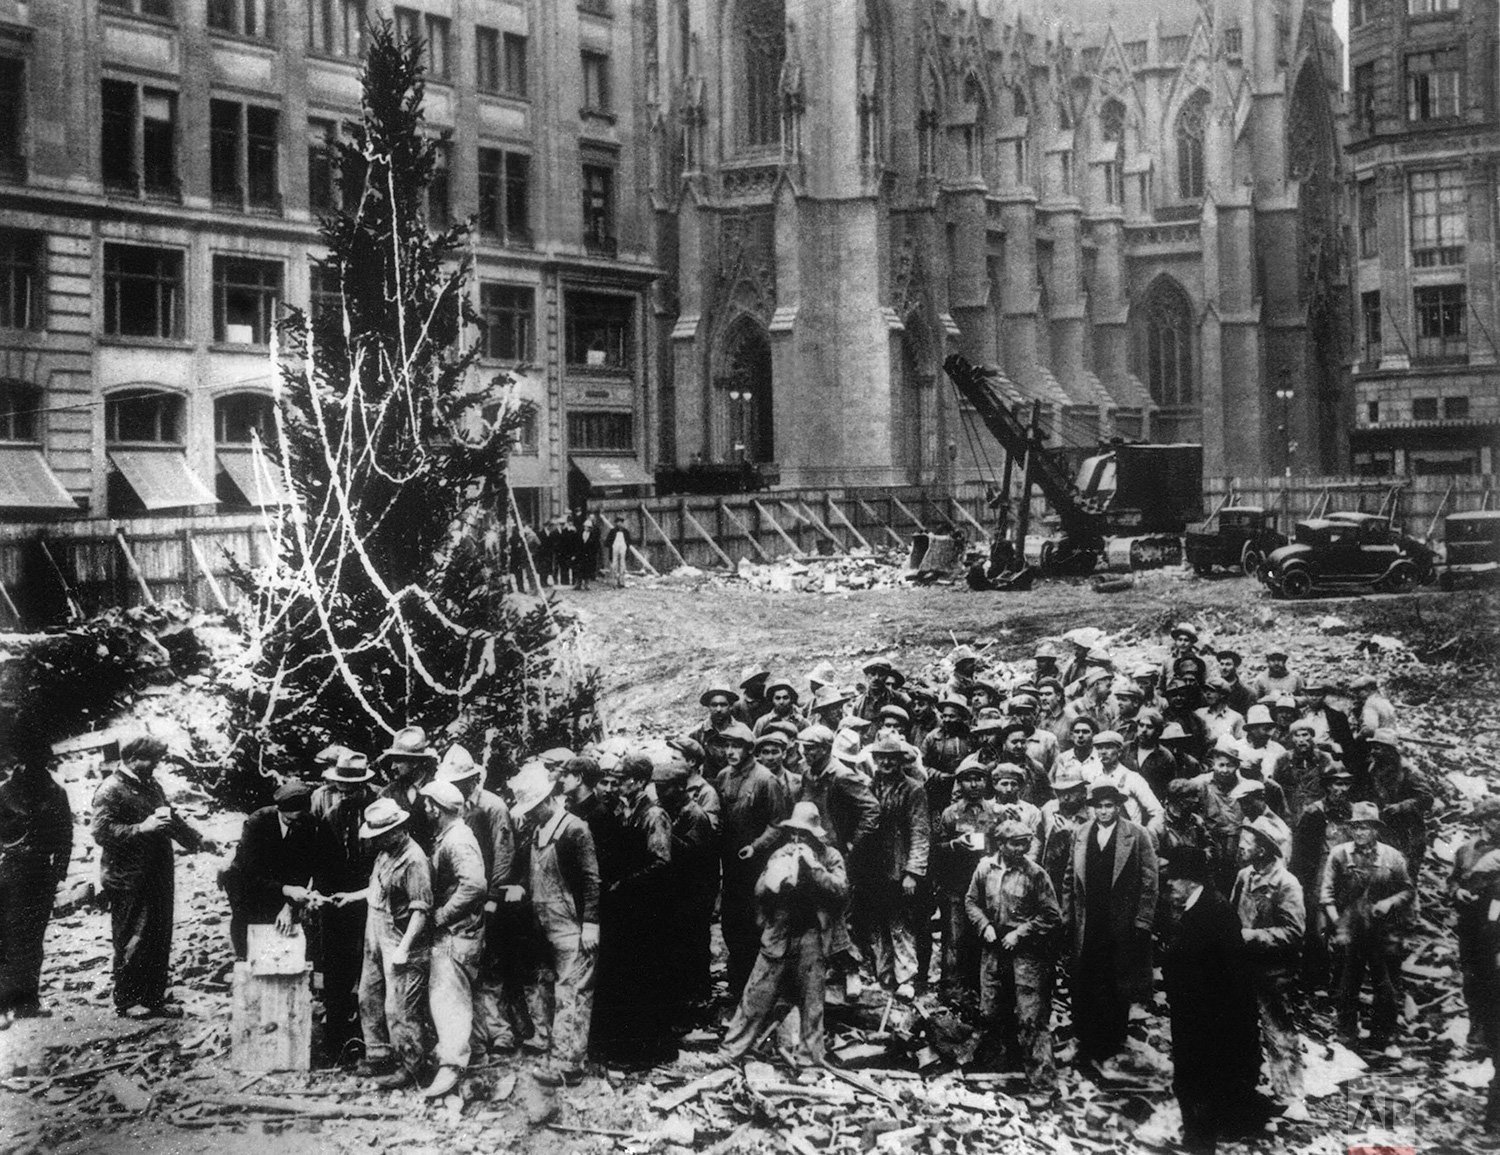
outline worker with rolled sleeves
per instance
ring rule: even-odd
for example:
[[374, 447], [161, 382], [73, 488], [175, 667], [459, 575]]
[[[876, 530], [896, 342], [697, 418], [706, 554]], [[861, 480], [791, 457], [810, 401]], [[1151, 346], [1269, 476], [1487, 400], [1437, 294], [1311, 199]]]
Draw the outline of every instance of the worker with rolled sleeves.
[[1061, 925], [1061, 911], [1048, 873], [1028, 857], [1033, 833], [1019, 821], [1006, 820], [995, 829], [997, 853], [980, 859], [965, 895], [965, 911], [981, 942], [980, 1012], [990, 1041], [1001, 1037], [1018, 1044], [1032, 1088], [1041, 1092], [1056, 1091], [1050, 1016], [1057, 933]]
[[437, 1098], [455, 1089], [469, 1063], [473, 1022], [473, 994], [483, 947], [484, 908], [487, 890], [483, 855], [475, 835], [463, 819], [465, 798], [453, 782], [435, 781], [423, 786], [421, 791], [435, 837], [431, 858], [433, 902], [431, 960], [428, 988], [429, 1008], [436, 1035], [434, 1058], [438, 1067], [434, 1080], [424, 1091], [424, 1097]]
[[831, 846], [814, 804], [799, 801], [790, 817], [772, 828], [781, 842], [770, 855], [755, 885], [755, 897], [760, 913], [761, 930], [757, 956], [737, 1007], [727, 1027], [720, 1056], [733, 1062], [748, 1053], [770, 1024], [780, 995], [789, 995], [799, 1008], [802, 1054], [797, 1057], [820, 1065], [824, 1059], [824, 1007], [828, 957], [834, 920], [849, 896], [844, 858]]
[[941, 980], [944, 999], [951, 1000], [976, 997], [979, 990], [978, 941], [966, 908], [966, 896], [976, 867], [993, 846], [993, 835], [1001, 820], [999, 804], [987, 796], [990, 772], [972, 755], [956, 772], [957, 787], [955, 800], [941, 813], [932, 849], [932, 875], [943, 913]]
[[581, 1076], [588, 1046], [599, 939], [600, 876], [589, 827], [553, 797], [553, 783], [545, 766], [534, 760], [523, 765], [511, 780], [512, 813], [520, 825], [528, 855], [528, 893], [543, 943], [543, 959], [528, 985], [527, 998], [536, 1034], [528, 1044], [545, 1055], [552, 1073], [570, 1081]]

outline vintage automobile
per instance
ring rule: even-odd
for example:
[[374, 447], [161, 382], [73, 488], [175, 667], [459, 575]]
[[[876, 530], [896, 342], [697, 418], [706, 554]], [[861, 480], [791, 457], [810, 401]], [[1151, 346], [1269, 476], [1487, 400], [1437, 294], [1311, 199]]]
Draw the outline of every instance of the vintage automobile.
[[1246, 575], [1255, 575], [1270, 552], [1287, 543], [1287, 538], [1276, 529], [1277, 513], [1260, 506], [1230, 506], [1220, 510], [1216, 516], [1197, 526], [1189, 527], [1185, 535], [1186, 558], [1196, 574], [1206, 575], [1216, 568], [1241, 568]]
[[1416, 540], [1392, 531], [1382, 517], [1369, 521], [1345, 517], [1304, 520], [1295, 524], [1294, 541], [1273, 551], [1260, 571], [1260, 579], [1278, 596], [1302, 599], [1321, 589], [1335, 588], [1405, 592], [1415, 589], [1424, 574], [1435, 570], [1436, 553]]
[[1423, 541], [1402, 533], [1391, 526], [1389, 519], [1381, 515], [1351, 511], [1336, 511], [1325, 514], [1326, 519], [1358, 525], [1361, 529], [1361, 540], [1367, 544], [1395, 543], [1408, 553], [1418, 568], [1418, 581], [1424, 585], [1431, 584], [1436, 578], [1437, 553]]
[[1500, 511], [1485, 510], [1448, 514], [1444, 520], [1444, 553], [1438, 565], [1438, 581], [1441, 589], [1454, 589], [1457, 585], [1497, 580], [1500, 576]]

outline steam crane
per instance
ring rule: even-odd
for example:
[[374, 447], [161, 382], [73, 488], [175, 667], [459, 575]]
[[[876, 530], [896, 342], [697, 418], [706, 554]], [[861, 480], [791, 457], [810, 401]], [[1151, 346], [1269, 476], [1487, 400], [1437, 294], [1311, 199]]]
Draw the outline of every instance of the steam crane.
[[[1005, 514], [1012, 462], [1021, 462], [1022, 480], [1014, 544], [993, 551], [990, 572], [971, 582], [997, 579], [1012, 561], [1025, 556], [1047, 574], [1090, 574], [1103, 558], [1113, 568], [1144, 568], [1181, 563], [1181, 536], [1188, 524], [1202, 518], [1202, 445], [1127, 443], [1118, 439], [1084, 460], [1075, 480], [1061, 451], [1046, 448], [1036, 425], [1035, 410], [1028, 426], [1007, 404], [996, 385], [998, 370], [976, 365], [954, 353], [943, 364], [952, 384], [1008, 455], [1001, 495], [990, 504], [1003, 507], [998, 543], [1005, 540]], [[1032, 483], [1041, 490], [1055, 514], [1055, 532], [1028, 547], [1027, 530]]]

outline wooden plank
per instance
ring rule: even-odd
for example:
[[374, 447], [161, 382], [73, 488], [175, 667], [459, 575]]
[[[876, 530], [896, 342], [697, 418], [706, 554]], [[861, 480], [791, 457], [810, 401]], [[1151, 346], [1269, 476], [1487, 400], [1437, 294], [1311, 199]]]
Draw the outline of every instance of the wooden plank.
[[39, 536], [37, 540], [42, 552], [59, 584], [67, 602], [70, 622], [81, 621], [84, 617], [81, 606], [75, 597], [71, 586], [49, 547], [45, 536]]
[[737, 568], [735, 564], [719, 545], [714, 538], [698, 520], [684, 505], [682, 513], [685, 523], [707, 542], [713, 552], [731, 570]]
[[10, 594], [4, 582], [0, 580], [0, 601], [12, 619], [17, 630], [25, 629], [23, 619]]
[[676, 560], [679, 567], [686, 567], [688, 563], [672, 539], [665, 531], [644, 503], [640, 503], [638, 507], [645, 520], [656, 532], [666, 545], [670, 553]]
[[229, 605], [222, 589], [215, 575], [210, 568], [197, 540], [189, 528], [182, 531], [189, 553], [202, 574], [210, 593], [221, 612], [229, 612]]
[[628, 547], [630, 554], [642, 568], [651, 576], [660, 576], [659, 573], [643, 553], [636, 546], [632, 545]]
[[726, 518], [749, 542], [756, 555], [763, 561], [769, 562], [773, 560], [761, 545], [755, 536], [731, 509], [721, 499], [719, 506], [721, 517]]
[[856, 498], [857, 503], [872, 520], [880, 525], [895, 546], [899, 548], [906, 548], [906, 543], [892, 528], [886, 519], [876, 510], [861, 498]]
[[144, 574], [133, 553], [122, 526], [115, 529], [115, 538], [125, 558], [129, 569], [136, 580], [146, 605], [154, 607], [157, 603]]
[[892, 494], [891, 500], [895, 507], [901, 511], [917, 528], [920, 531], [927, 532], [927, 528], [922, 522], [899, 498]]
[[854, 524], [844, 513], [830, 493], [825, 495], [827, 508], [831, 516], [836, 516], [845, 526], [864, 549], [869, 552], [874, 553], [872, 545], [863, 535]]
[[786, 543], [792, 551], [794, 556], [801, 556], [802, 552], [798, 544], [791, 538], [763, 504], [756, 499], [751, 502], [765, 521], [769, 523], [772, 528]]
[[231, 1064], [237, 1071], [310, 1070], [312, 1010], [310, 966], [295, 974], [256, 974], [250, 962], [239, 962], [234, 965], [231, 1030]]
[[949, 501], [957, 510], [961, 517], [977, 529], [986, 541], [991, 540], [991, 535], [980, 522], [978, 522], [956, 498], [950, 496]]
[[808, 520], [815, 530], [833, 543], [837, 555], [843, 555], [847, 552], [842, 541], [819, 519], [807, 503], [803, 502], [801, 506], [805, 512]]

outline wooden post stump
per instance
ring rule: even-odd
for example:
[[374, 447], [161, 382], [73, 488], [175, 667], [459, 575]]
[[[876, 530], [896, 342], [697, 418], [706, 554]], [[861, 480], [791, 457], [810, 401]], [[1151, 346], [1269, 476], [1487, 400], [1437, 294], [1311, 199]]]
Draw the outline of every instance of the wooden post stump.
[[233, 981], [231, 1047], [231, 1066], [242, 1072], [310, 1070], [312, 1014], [311, 968], [305, 958], [305, 940], [299, 931], [295, 937], [283, 937], [271, 926], [252, 925], [248, 928], [247, 961], [235, 963]]

